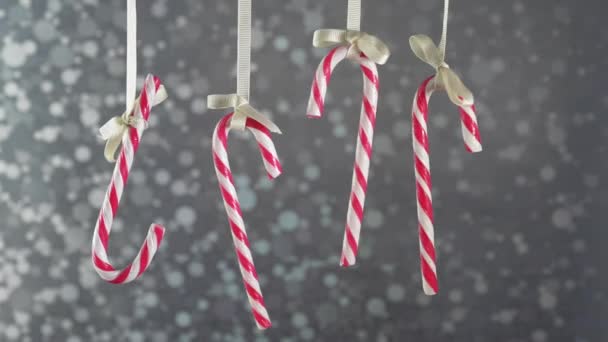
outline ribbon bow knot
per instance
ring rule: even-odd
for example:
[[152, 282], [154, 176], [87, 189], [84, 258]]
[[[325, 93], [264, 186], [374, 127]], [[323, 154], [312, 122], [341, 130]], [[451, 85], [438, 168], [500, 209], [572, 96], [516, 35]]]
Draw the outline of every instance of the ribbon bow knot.
[[207, 101], [207, 107], [210, 109], [221, 109], [234, 108], [234, 114], [231, 120], [230, 127], [241, 131], [246, 128], [246, 121], [248, 117], [254, 119], [274, 133], [282, 134], [282, 133], [278, 126], [263, 114], [251, 106], [244, 96], [236, 94], [221, 94], [219, 95], [209, 95]]
[[[104, 124], [99, 130], [102, 139], [106, 141], [104, 152], [104, 155], [107, 161], [112, 162], [116, 162], [115, 155], [121, 144], [124, 133], [128, 130], [129, 127], [137, 127], [142, 121], [146, 130], [148, 123], [142, 116], [140, 112], [136, 110], [140, 102], [140, 97], [137, 97], [135, 100], [131, 109], [125, 111], [122, 115], [113, 117]], [[155, 106], [167, 99], [167, 94], [165, 88], [161, 85], [157, 91], [156, 95], [153, 100], [152, 106]]]
[[313, 40], [313, 46], [323, 48], [346, 44], [350, 45], [349, 54], [348, 58], [358, 57], [361, 52], [368, 58], [377, 64], [381, 65], [386, 63], [390, 56], [390, 51], [387, 45], [380, 39], [364, 32], [351, 30], [329, 29], [321, 29], [314, 32]]
[[435, 83], [437, 87], [445, 89], [451, 101], [458, 106], [470, 106], [474, 104], [474, 98], [472, 93], [463, 83], [456, 73], [450, 69], [449, 65], [445, 61], [445, 51], [436, 46], [430, 37], [423, 35], [415, 35], [410, 37], [410, 46], [415, 55], [421, 60], [435, 68], [436, 74]]

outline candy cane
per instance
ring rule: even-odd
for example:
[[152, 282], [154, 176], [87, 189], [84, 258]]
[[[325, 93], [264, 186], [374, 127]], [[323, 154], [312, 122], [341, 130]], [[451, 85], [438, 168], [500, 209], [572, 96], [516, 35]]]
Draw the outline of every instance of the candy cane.
[[[371, 156], [378, 97], [379, 79], [376, 64], [363, 55], [359, 57], [355, 59], [359, 64], [364, 77], [363, 92], [363, 97], [356, 151], [352, 183], [346, 222], [345, 233], [340, 263], [344, 268], [355, 264], [364, 212], [364, 207]], [[329, 53], [321, 62], [317, 70], [312, 86], [311, 94], [308, 105], [307, 115], [312, 118], [319, 118], [323, 115], [325, 97], [332, 73], [335, 67], [348, 56], [350, 46], [340, 46], [332, 49]]]
[[[427, 131], [428, 103], [431, 95], [436, 89], [435, 76], [431, 76], [422, 83], [417, 92], [413, 103], [412, 118], [412, 132], [415, 169], [417, 204], [417, 212], [419, 224], [419, 236], [421, 269], [424, 293], [431, 296], [438, 292], [438, 285], [436, 265], [436, 255], [434, 239], [434, 219], [432, 201], [432, 188], [429, 157], [429, 145]], [[459, 106], [461, 117], [461, 129], [465, 147], [468, 152], [474, 153], [482, 150], [481, 142], [474, 104], [467, 106]]]
[[[270, 328], [271, 322], [264, 301], [258, 279], [258, 275], [253, 262], [253, 258], [249, 247], [250, 245], [246, 232], [240, 205], [238, 199], [228, 158], [228, 134], [231, 128], [229, 124], [235, 113], [230, 113], [220, 120], [215, 129], [212, 142], [213, 158], [218, 181], [229, 223], [242, 277], [256, 324], [261, 329]], [[279, 176], [282, 170], [273, 141], [271, 139], [270, 131], [261, 123], [249, 117], [246, 121], [246, 127], [255, 137], [262, 156], [264, 165], [269, 178], [273, 179]]]
[[143, 274], [151, 262], [164, 236], [165, 228], [158, 224], [152, 224], [147, 234], [146, 239], [134, 260], [125, 268], [117, 271], [110, 262], [107, 254], [108, 242], [114, 219], [117, 212], [122, 195], [128, 179], [133, 160], [149, 118], [151, 107], [157, 103], [156, 96], [162, 91], [161, 81], [155, 76], [147, 75], [139, 100], [129, 117], [140, 118], [144, 120], [136, 120], [129, 126], [127, 131], [122, 136], [122, 147], [114, 169], [113, 175], [105, 196], [96, 224], [92, 244], [92, 257], [94, 268], [101, 278], [111, 283], [120, 284], [131, 282]]

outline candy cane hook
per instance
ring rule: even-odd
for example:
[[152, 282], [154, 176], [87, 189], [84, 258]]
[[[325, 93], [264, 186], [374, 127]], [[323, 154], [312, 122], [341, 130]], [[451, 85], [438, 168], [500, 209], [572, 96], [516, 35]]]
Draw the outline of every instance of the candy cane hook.
[[144, 273], [158, 249], [164, 235], [165, 228], [158, 224], [152, 224], [147, 234], [146, 239], [132, 263], [121, 270], [117, 270], [110, 262], [107, 254], [108, 242], [114, 219], [117, 212], [122, 195], [127, 182], [132, 164], [144, 131], [148, 123], [151, 107], [159, 103], [164, 97], [164, 90], [159, 79], [151, 75], [147, 75], [139, 99], [128, 117], [134, 119], [122, 135], [122, 147], [115, 165], [111, 181], [108, 188], [96, 223], [92, 244], [92, 257], [94, 268], [101, 278], [111, 283], [120, 284], [131, 282]]
[[[356, 259], [361, 228], [364, 212], [364, 208], [371, 157], [378, 98], [379, 80], [376, 64], [362, 54], [360, 57], [352, 59], [359, 63], [363, 76], [363, 97], [356, 151], [354, 169], [343, 243], [340, 265], [344, 267], [352, 266], [356, 263]], [[312, 86], [311, 94], [308, 105], [307, 115], [312, 118], [319, 118], [323, 115], [325, 97], [332, 73], [335, 67], [349, 55], [350, 46], [340, 46], [332, 49], [329, 53], [321, 62], [317, 70]]]
[[[436, 265], [436, 255], [434, 237], [434, 218], [432, 202], [432, 187], [429, 156], [429, 146], [427, 130], [428, 106], [430, 97], [437, 88], [435, 80], [436, 76], [432, 76], [425, 80], [417, 91], [413, 104], [412, 117], [412, 132], [415, 169], [418, 223], [421, 267], [423, 289], [426, 295], [433, 295], [438, 293], [438, 285]], [[481, 142], [474, 104], [458, 107], [461, 115], [461, 129], [466, 151], [473, 153], [482, 151]]]
[[[231, 128], [230, 122], [233, 117], [234, 113], [230, 113], [221, 119], [214, 130], [212, 144], [214, 165], [229, 222], [241, 273], [254, 318], [259, 329], [265, 329], [271, 327], [271, 322], [264, 301], [250, 248], [250, 243], [246, 232], [241, 209], [234, 184], [233, 178], [228, 159], [228, 134]], [[273, 179], [279, 176], [283, 170], [278, 158], [277, 153], [269, 131], [264, 125], [251, 118], [246, 118], [246, 127], [255, 137], [262, 156], [263, 162], [269, 178]]]

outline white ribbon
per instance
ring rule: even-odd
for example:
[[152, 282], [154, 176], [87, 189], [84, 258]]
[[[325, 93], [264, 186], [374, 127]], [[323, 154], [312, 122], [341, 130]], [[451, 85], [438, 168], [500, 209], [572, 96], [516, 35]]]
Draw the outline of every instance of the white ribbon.
[[361, 21], [361, 0], [348, 0], [347, 19], [347, 29], [351, 31], [360, 31]]
[[449, 5], [449, 0], [445, 0], [444, 5], [443, 27], [441, 39], [439, 46], [436, 46], [432, 39], [425, 35], [415, 35], [410, 37], [409, 41], [411, 49], [418, 58], [430, 65], [436, 69], [435, 86], [440, 89], [445, 89], [451, 101], [458, 106], [470, 106], [474, 104], [474, 98], [472, 92], [466, 87], [458, 76], [453, 72], [445, 61], [445, 54], [447, 35], [447, 25]]
[[[141, 111], [136, 110], [136, 107], [139, 106], [140, 101], [140, 97], [137, 97], [133, 102], [133, 107], [127, 110], [121, 115], [112, 118], [103, 125], [99, 130], [100, 135], [106, 142], [104, 153], [105, 158], [110, 162], [116, 162], [115, 155], [121, 144], [123, 136], [127, 131], [129, 127], [136, 127], [140, 122], [144, 122], [144, 128], [147, 128], [147, 122], [141, 115]], [[161, 85], [153, 99], [151, 106], [155, 106], [167, 99], [167, 94], [165, 88]], [[137, 112], [139, 115], [135, 116]]]
[[126, 94], [125, 92], [126, 105], [125, 110], [128, 111], [133, 108], [136, 95], [137, 69], [137, 21], [136, 0], [127, 0], [127, 40], [126, 47], [127, 51], [126, 78]]
[[385, 64], [390, 56], [390, 51], [387, 45], [377, 37], [360, 31], [333, 29], [321, 29], [314, 32], [313, 39], [313, 46], [322, 48], [338, 45], [350, 45], [348, 58], [358, 58], [361, 53], [374, 62], [378, 64]]
[[207, 105], [208, 109], [221, 109], [234, 108], [234, 114], [231, 120], [230, 125], [230, 129], [245, 130], [247, 117], [250, 117], [262, 124], [272, 132], [281, 134], [281, 132], [277, 125], [249, 104], [251, 65], [251, 32], [252, 0], [239, 0], [238, 5], [238, 34], [237, 43], [238, 47], [237, 54], [237, 93], [233, 94], [216, 94], [208, 96]]
[[238, 47], [237, 52], [237, 94], [243, 97], [247, 101], [249, 101], [250, 89], [251, 59], [251, 35], [252, 0], [239, 0], [238, 5], [238, 20], [237, 43]]
[[[136, 98], [137, 74], [137, 19], [136, 0], [127, 0], [127, 18], [126, 77], [125, 110], [122, 115], [114, 117], [105, 123], [99, 130], [100, 135], [106, 142], [104, 153], [105, 158], [110, 162], [114, 162], [116, 152], [121, 144], [123, 136], [129, 127], [134, 127], [143, 121], [145, 129], [147, 123], [141, 115], [140, 111], [136, 110], [139, 105], [140, 97]], [[161, 85], [157, 91], [151, 106], [159, 104], [167, 98], [167, 94], [165, 88]], [[138, 117], [135, 113], [139, 113]]]
[[443, 15], [442, 28], [442, 32], [439, 44], [439, 49], [441, 53], [441, 59], [445, 59], [446, 48], [447, 40], [447, 28], [448, 24], [449, 12], [450, 0], [444, 0], [444, 8]]
[[347, 30], [333, 29], [322, 29], [314, 31], [313, 42], [313, 46], [323, 48], [338, 45], [350, 45], [347, 56], [350, 60], [359, 58], [362, 52], [368, 58], [377, 64], [385, 64], [390, 56], [390, 51], [387, 45], [378, 38], [374, 36], [361, 31], [361, 0], [348, 0], [347, 19]]
[[280, 134], [282, 133], [278, 126], [267, 117], [253, 108], [243, 96], [236, 94], [230, 94], [222, 95], [215, 94], [217, 95], [209, 95], [207, 101], [208, 108], [213, 109], [219, 109], [234, 108], [234, 114], [231, 120], [230, 128], [240, 130], [244, 130], [246, 126], [246, 121], [248, 117], [252, 118], [270, 130], [271, 132]]

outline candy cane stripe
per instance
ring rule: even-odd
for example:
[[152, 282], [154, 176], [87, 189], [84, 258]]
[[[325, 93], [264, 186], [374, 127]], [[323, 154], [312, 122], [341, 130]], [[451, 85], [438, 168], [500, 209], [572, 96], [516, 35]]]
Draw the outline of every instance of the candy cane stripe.
[[[378, 97], [379, 79], [376, 64], [363, 55], [357, 59], [363, 76], [363, 95], [354, 164], [350, 198], [348, 203], [348, 207], [342, 251], [340, 263], [343, 267], [355, 265], [362, 222], [364, 215], [365, 198], [368, 184], [367, 180], [370, 166]], [[347, 57], [350, 46], [340, 46], [331, 50], [318, 66], [311, 89], [311, 95], [308, 103], [307, 116], [314, 118], [320, 118], [323, 114], [325, 97], [332, 73], [336, 66]]]
[[[418, 90], [414, 100], [412, 112], [412, 134], [414, 157], [416, 186], [417, 206], [421, 269], [423, 289], [426, 295], [433, 295], [438, 293], [438, 285], [436, 265], [436, 255], [434, 227], [433, 223], [434, 219], [432, 200], [432, 186], [429, 157], [429, 144], [427, 130], [428, 104], [430, 97], [435, 89], [434, 76], [424, 81]], [[461, 119], [461, 129], [465, 147], [470, 152], [478, 152], [482, 150], [481, 143], [474, 106], [459, 107]]]
[[308, 105], [307, 116], [311, 118], [319, 118], [323, 116], [325, 97], [328, 85], [331, 79], [331, 76], [334, 69], [340, 62], [346, 58], [348, 50], [348, 47], [343, 46], [332, 49], [328, 54], [321, 62], [315, 74], [315, 75], [312, 87], [311, 96]]
[[465, 144], [467, 151], [473, 153], [482, 151], [481, 141], [480, 137], [479, 128], [477, 123], [477, 119], [475, 113], [475, 107], [474, 105], [469, 108], [459, 108], [461, 116], [461, 121], [462, 123], [461, 128], [462, 134]]
[[[122, 270], [115, 269], [110, 262], [107, 255], [107, 251], [112, 224], [117, 213], [124, 188], [127, 182], [135, 154], [137, 150], [146, 125], [143, 121], [138, 121], [134, 127], [130, 127], [123, 136], [121, 150], [96, 223], [92, 244], [92, 262], [96, 271], [102, 279], [110, 283], [121, 284], [130, 282], [142, 275], [149, 266], [164, 236], [165, 228], [157, 224], [152, 224], [140, 249], [133, 261]], [[161, 86], [160, 80], [156, 76], [148, 75], [145, 80], [140, 99], [131, 115], [142, 118], [146, 123], [149, 119], [151, 103], [148, 99], [153, 99]]]
[[[379, 78], [376, 70], [373, 70], [368, 67], [364, 66], [366, 65], [361, 65], [361, 71], [362, 69], [364, 75], [371, 83], [376, 89], [379, 89]], [[376, 69], [374, 64], [373, 63], [374, 67], [373, 69]]]
[[[250, 247], [250, 243], [246, 233], [242, 213], [229, 164], [227, 151], [228, 143], [227, 139], [230, 128], [229, 124], [234, 114], [230, 113], [220, 120], [214, 131], [212, 146], [214, 164], [219, 185], [229, 223], [241, 274], [254, 319], [259, 329], [265, 329], [270, 327], [271, 323], [262, 294]], [[245, 126], [254, 135], [267, 173], [270, 178], [275, 178], [281, 174], [282, 168], [268, 129], [255, 120], [248, 118]]]

